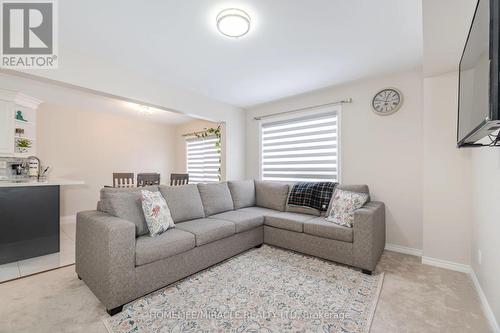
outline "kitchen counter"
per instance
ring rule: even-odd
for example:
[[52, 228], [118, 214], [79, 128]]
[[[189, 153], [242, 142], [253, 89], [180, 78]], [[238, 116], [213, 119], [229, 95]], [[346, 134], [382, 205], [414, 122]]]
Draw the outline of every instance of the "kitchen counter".
[[11, 180], [0, 180], [0, 187], [21, 187], [44, 186], [57, 186], [80, 185], [84, 185], [85, 183], [84, 181], [67, 179], [53, 178], [55, 179], [51, 179], [43, 180], [39, 181], [35, 179], [33, 180], [29, 179], [25, 180], [17, 180], [19, 181]]

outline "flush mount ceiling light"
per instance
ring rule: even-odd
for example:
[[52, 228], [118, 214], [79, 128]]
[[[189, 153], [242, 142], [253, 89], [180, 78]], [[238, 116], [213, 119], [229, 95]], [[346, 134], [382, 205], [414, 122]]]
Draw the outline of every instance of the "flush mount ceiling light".
[[250, 28], [250, 17], [245, 11], [238, 9], [234, 8], [230, 8], [222, 11], [218, 14], [216, 19], [217, 23], [217, 28], [219, 32], [226, 36], [236, 38], [241, 37], [245, 35], [249, 32]]

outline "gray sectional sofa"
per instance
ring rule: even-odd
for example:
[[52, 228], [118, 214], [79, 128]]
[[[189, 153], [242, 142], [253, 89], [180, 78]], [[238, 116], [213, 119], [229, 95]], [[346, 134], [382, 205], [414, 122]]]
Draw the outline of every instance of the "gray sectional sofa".
[[[371, 274], [379, 260], [385, 244], [385, 208], [383, 203], [371, 201], [355, 212], [353, 228], [344, 227], [325, 221], [320, 212], [310, 208], [287, 206], [290, 184], [249, 180], [173, 187], [167, 186], [155, 186], [146, 188], [152, 191], [160, 191], [167, 202], [176, 227], [156, 237], [149, 237], [140, 202], [140, 190], [145, 188], [125, 189], [104, 188], [101, 192], [101, 198], [97, 210], [77, 213], [76, 238], [76, 272], [108, 310], [110, 314], [120, 312], [124, 304], [249, 249], [260, 246], [264, 243], [353, 266]], [[343, 189], [368, 193], [368, 186], [338, 186]]]

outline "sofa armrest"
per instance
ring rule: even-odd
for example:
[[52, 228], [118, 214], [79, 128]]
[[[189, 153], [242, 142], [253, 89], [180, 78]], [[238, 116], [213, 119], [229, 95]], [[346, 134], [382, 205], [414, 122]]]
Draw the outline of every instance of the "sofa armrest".
[[386, 232], [385, 221], [385, 206], [383, 202], [370, 201], [361, 208], [355, 211], [353, 225], [353, 265], [360, 268], [371, 271], [375, 270], [377, 264], [384, 249]]
[[134, 287], [135, 267], [135, 224], [100, 211], [85, 211], [77, 214], [76, 231], [76, 272], [105, 306], [110, 309], [120, 306], [131, 300], [126, 297]]

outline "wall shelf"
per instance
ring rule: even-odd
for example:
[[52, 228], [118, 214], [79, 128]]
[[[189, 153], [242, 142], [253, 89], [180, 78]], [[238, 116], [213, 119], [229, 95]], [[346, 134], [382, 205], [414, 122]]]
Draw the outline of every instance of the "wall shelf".
[[[35, 98], [16, 91], [0, 89], [0, 156], [21, 158], [36, 154], [36, 111], [39, 105], [42, 101]], [[19, 153], [16, 146], [16, 141], [22, 138], [32, 141], [32, 146], [27, 153]], [[22, 121], [15, 118], [18, 111], [21, 111], [23, 116], [27, 121]], [[16, 134], [16, 129], [23, 129], [24, 133], [20, 136]]]
[[33, 125], [33, 122], [27, 121], [23, 121], [16, 119], [15, 120], [16, 125], [22, 125], [29, 126]]

